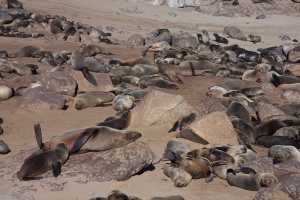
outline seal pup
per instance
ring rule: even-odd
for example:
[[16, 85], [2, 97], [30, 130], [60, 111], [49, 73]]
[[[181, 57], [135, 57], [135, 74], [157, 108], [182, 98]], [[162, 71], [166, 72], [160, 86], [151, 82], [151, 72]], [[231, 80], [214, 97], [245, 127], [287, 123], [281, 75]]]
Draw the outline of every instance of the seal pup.
[[192, 178], [192, 176], [186, 171], [182, 168], [180, 168], [173, 166], [172, 165], [167, 163], [167, 164], [164, 165], [163, 169], [163, 173], [168, 177], [170, 177], [173, 182], [175, 187], [185, 187], [191, 182]]
[[69, 151], [65, 143], [60, 143], [56, 145], [54, 149], [33, 155], [26, 159], [20, 170], [20, 171], [17, 172], [17, 177], [21, 180], [27, 180], [34, 179], [34, 177], [39, 175], [52, 169], [53, 174], [54, 178], [61, 174], [61, 166], [68, 160], [69, 156]]
[[50, 24], [50, 29], [51, 33], [56, 34], [58, 33], [62, 33], [63, 31], [62, 19], [61, 19], [58, 17], [57, 17], [51, 21]]
[[14, 93], [12, 89], [12, 88], [9, 87], [5, 85], [0, 85], [0, 101], [6, 100], [12, 97]]
[[41, 128], [39, 124], [35, 124], [34, 128], [37, 142], [38, 146], [45, 151], [53, 149], [57, 144], [62, 142], [66, 144], [71, 154], [79, 152], [80, 153], [90, 151], [101, 151], [121, 147], [135, 141], [142, 136], [140, 132], [130, 131], [119, 130], [108, 127], [100, 126], [96, 126], [77, 129], [69, 131], [56, 135], [52, 137], [48, 140], [44, 142], [42, 140], [42, 135]]
[[169, 150], [166, 150], [164, 153], [163, 157], [168, 158], [172, 163], [170, 164], [177, 167], [183, 169], [191, 175], [193, 179], [207, 178], [206, 180], [208, 183], [211, 179], [212, 173], [211, 174], [212, 170], [211, 164], [208, 159], [202, 157], [202, 158], [193, 159], [192, 157], [183, 158], [178, 154], [175, 153]]
[[83, 56], [87, 57], [96, 56], [98, 54], [100, 54], [111, 55], [112, 53], [104, 47], [96, 45], [86, 45], [83, 51]]
[[227, 180], [227, 170], [230, 169], [237, 169], [236, 165], [231, 162], [223, 161], [225, 160], [219, 160], [221, 161], [217, 161], [211, 162], [212, 168], [212, 173], [221, 179], [226, 180]]
[[32, 46], [27, 46], [23, 47], [14, 52], [8, 54], [8, 57], [12, 58], [19, 57], [33, 57], [34, 53], [41, 51], [44, 51], [44, 48], [40, 47]]
[[242, 80], [256, 82], [258, 82], [261, 74], [263, 73], [263, 70], [259, 68], [252, 70], [248, 70], [244, 72], [242, 76]]
[[257, 191], [263, 187], [268, 187], [277, 183], [278, 181], [276, 177], [272, 174], [268, 173], [248, 174], [239, 173], [235, 174], [231, 172], [233, 171], [232, 169], [228, 169], [227, 172], [227, 182], [228, 182], [230, 186], [234, 186], [247, 190], [253, 191]]
[[235, 116], [241, 119], [246, 123], [250, 125], [252, 124], [251, 115], [247, 109], [247, 104], [248, 104], [246, 100], [244, 99], [237, 99], [233, 101], [232, 102], [229, 106], [226, 112], [226, 113], [228, 117], [233, 116]]
[[250, 125], [246, 123], [241, 119], [235, 116], [230, 116], [230, 118], [229, 118], [234, 128], [242, 132], [248, 136], [250, 140], [251, 144], [255, 144], [256, 143], [255, 136], [255, 129]]
[[11, 152], [11, 151], [6, 143], [2, 140], [0, 140], [0, 154], [6, 154], [10, 152]]
[[253, 44], [255, 44], [259, 42], [261, 42], [261, 37], [259, 36], [257, 36], [250, 34], [249, 33], [248, 37]]
[[117, 115], [106, 119], [102, 122], [98, 123], [97, 126], [105, 126], [113, 128], [120, 130], [124, 130], [125, 129], [130, 125], [131, 117], [131, 111], [127, 110], [128, 111], [121, 111], [116, 114]]
[[235, 165], [239, 167], [242, 167], [243, 165], [248, 163], [256, 159], [256, 153], [250, 149], [247, 149], [247, 152], [233, 156], [235, 160]]
[[215, 36], [215, 41], [219, 43], [221, 43], [228, 44], [228, 40], [225, 38], [220, 36], [216, 33], [212, 34]]
[[199, 116], [199, 114], [193, 112], [186, 116], [181, 117], [180, 119], [175, 122], [172, 128], [168, 131], [169, 133], [175, 131], [179, 128], [180, 131], [190, 124], [194, 122]]
[[112, 104], [113, 108], [117, 111], [123, 111], [131, 109], [134, 105], [135, 101], [134, 97], [129, 95], [119, 94], [121, 95], [117, 95], [113, 100]]
[[86, 93], [77, 95], [74, 101], [74, 105], [77, 110], [78, 110], [89, 107], [94, 107], [102, 105], [105, 103], [110, 102], [114, 100], [115, 96], [114, 94], [110, 92], [100, 91], [91, 91]]
[[[180, 155], [181, 157], [185, 157], [190, 150], [191, 152], [191, 149], [184, 143], [180, 140], [176, 139], [170, 139], [172, 140], [168, 141], [166, 148], [165, 146], [165, 151], [168, 150], [169, 150], [175, 153], [176, 154]], [[163, 157], [164, 160], [168, 160], [168, 159]]]
[[277, 150], [275, 152], [273, 158], [273, 162], [274, 164], [281, 163], [285, 163], [300, 162], [300, 153], [298, 149], [297, 149], [293, 146], [282, 146]]

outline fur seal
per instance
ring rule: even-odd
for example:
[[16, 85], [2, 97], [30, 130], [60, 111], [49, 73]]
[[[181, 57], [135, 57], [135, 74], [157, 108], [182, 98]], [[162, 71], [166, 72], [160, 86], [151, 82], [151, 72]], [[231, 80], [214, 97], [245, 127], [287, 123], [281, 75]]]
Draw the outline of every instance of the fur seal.
[[210, 181], [208, 180], [211, 179], [212, 173], [211, 174], [212, 170], [211, 164], [208, 159], [202, 157], [202, 158], [193, 159], [191, 158], [183, 158], [178, 154], [175, 153], [169, 150], [166, 150], [164, 153], [164, 157], [169, 159], [173, 164], [173, 165], [183, 169], [191, 175], [193, 179], [207, 178], [206, 181]]
[[[170, 142], [169, 140], [165, 149], [166, 150], [164, 151], [169, 150], [175, 153], [176, 154], [180, 155], [181, 157], [185, 157], [190, 150], [190, 148], [184, 143], [180, 140], [176, 139], [171, 139]], [[166, 158], [165, 158], [163, 159], [168, 159]]]
[[259, 137], [268, 135], [272, 135], [279, 129], [287, 126], [287, 124], [281, 121], [277, 120], [271, 120], [264, 122], [260, 124], [255, 127], [254, 126], [255, 132], [255, 136], [254, 134], [255, 139], [259, 138]]
[[23, 8], [23, 4], [17, 0], [7, 0], [8, 9], [9, 8], [17, 8], [22, 9]]
[[96, 56], [98, 54], [100, 54], [111, 55], [112, 53], [104, 47], [95, 45], [86, 45], [83, 51], [83, 56], [87, 57]]
[[169, 81], [163, 79], [157, 78], [159, 79], [151, 79], [147, 81], [143, 81], [145, 80], [139, 82], [140, 89], [141, 88], [143, 89], [149, 86], [153, 86], [161, 88], [170, 89], [178, 90], [179, 89], [177, 85], [169, 82]]
[[273, 161], [274, 164], [281, 163], [299, 162], [300, 162], [300, 152], [293, 146], [283, 146], [276, 150], [274, 154]]
[[71, 54], [70, 59], [71, 65], [73, 69], [80, 71], [82, 71], [83, 74], [86, 79], [90, 82], [94, 84], [95, 80], [94, 82], [92, 75], [88, 72], [90, 71], [94, 72], [105, 73], [109, 71], [109, 69], [108, 65], [102, 64], [99, 63], [96, 59], [89, 57], [85, 57], [83, 54], [86, 44], [83, 44], [75, 51]]
[[143, 90], [139, 90], [141, 89], [137, 90], [126, 93], [124, 94], [128, 94], [134, 97], [135, 100], [138, 101], [142, 99], [143, 97], [149, 93], [149, 91]]
[[257, 36], [250, 34], [249, 33], [248, 37], [253, 44], [255, 44], [259, 42], [261, 42], [261, 37], [259, 36]]
[[44, 48], [40, 47], [32, 46], [27, 46], [23, 47], [14, 52], [8, 54], [8, 57], [12, 58], [19, 57], [33, 57], [34, 53], [41, 51], [44, 51]]
[[215, 41], [219, 43], [221, 43], [228, 44], [228, 40], [225, 38], [220, 36], [216, 33], [212, 34], [215, 36]]
[[240, 154], [234, 156], [235, 161], [235, 165], [239, 167], [242, 167], [243, 165], [248, 163], [256, 159], [256, 153], [250, 149], [247, 149], [247, 152]]
[[6, 143], [2, 140], [0, 140], [0, 154], [6, 154], [10, 152], [11, 151]]
[[256, 53], [258, 52], [251, 51], [241, 48], [237, 45], [234, 45], [230, 47], [230, 50], [234, 51], [237, 57], [240, 58], [241, 58], [248, 62], [253, 62], [258, 63], [261, 59], [260, 54]]
[[105, 126], [113, 128], [120, 130], [123, 130], [127, 128], [130, 124], [131, 116], [131, 112], [129, 111], [121, 111], [117, 113], [116, 116], [111, 117], [106, 119], [102, 122], [98, 123], [97, 126]]
[[231, 162], [229, 162], [222, 160], [218, 161], [211, 162], [212, 166], [212, 171], [213, 169], [212, 173], [221, 179], [226, 180], [227, 180], [227, 170], [230, 169], [236, 169], [237, 167]]
[[227, 153], [228, 154], [232, 156], [233, 156], [245, 153], [247, 152], [247, 147], [244, 145], [235, 145], [219, 144], [209, 144], [205, 147], [210, 148], [215, 148]]
[[260, 76], [263, 72], [263, 70], [259, 68], [253, 70], [249, 70], [245, 71], [242, 77], [242, 80], [255, 82], [259, 81]]
[[299, 140], [290, 139], [289, 137], [285, 136], [281, 136], [265, 135], [266, 136], [262, 136], [258, 138], [257, 139], [257, 144], [265, 147], [269, 148], [275, 145], [287, 145], [294, 146], [298, 148], [300, 148], [300, 145]]
[[277, 178], [272, 174], [268, 173], [248, 174], [240, 174], [242, 173], [234, 174], [232, 173], [232, 169], [228, 169], [227, 174], [227, 182], [228, 182], [230, 186], [234, 186], [247, 190], [253, 191], [257, 191], [261, 188], [264, 187], [268, 187], [278, 182]]
[[240, 92], [247, 96], [247, 97], [251, 97], [260, 95], [264, 95], [265, 92], [264, 91], [261, 87], [250, 87], [246, 88], [243, 88], [238, 91]]
[[68, 160], [69, 156], [69, 151], [65, 143], [60, 143], [56, 145], [54, 149], [33, 155], [26, 159], [20, 170], [20, 171], [17, 172], [17, 177], [21, 180], [25, 180], [34, 179], [34, 177], [48, 171], [52, 169], [52, 170], [54, 177], [57, 177], [61, 172], [61, 166]]
[[275, 136], [285, 136], [289, 138], [289, 139], [298, 140], [300, 139], [299, 135], [298, 130], [292, 127], [284, 127], [279, 129], [272, 135]]
[[184, 116], [175, 122], [172, 128], [168, 131], [169, 133], [173, 131], [177, 131], [178, 126], [180, 131], [190, 124], [194, 122], [197, 118], [198, 116], [199, 118], [199, 114], [193, 112], [186, 116]]
[[123, 111], [131, 109], [134, 106], [135, 100], [133, 96], [121, 94], [122, 95], [117, 95], [113, 100], [112, 104], [113, 108], [117, 111]]
[[88, 107], [94, 107], [99, 106], [105, 103], [110, 102], [114, 100], [115, 96], [114, 94], [110, 92], [98, 91], [93, 91], [77, 95], [74, 101], [74, 105], [77, 110], [79, 110]]
[[235, 163], [235, 161], [233, 157], [225, 152], [222, 151], [216, 148], [204, 148], [202, 149], [195, 149], [187, 153], [187, 156], [189, 156], [193, 158], [194, 159], [200, 158], [202, 157], [206, 158], [211, 162], [222, 160], [233, 163]]
[[255, 144], [256, 143], [255, 136], [255, 129], [250, 125], [246, 123], [241, 119], [239, 119], [239, 118], [235, 116], [231, 116], [230, 119], [231, 122], [234, 128], [242, 132], [248, 136], [250, 140], [251, 144]]
[[122, 78], [122, 82], [132, 84], [130, 85], [138, 86], [140, 79], [138, 77], [132, 76], [123, 76]]
[[101, 126], [97, 126], [82, 128], [65, 132], [54, 136], [49, 139], [43, 143], [42, 140], [42, 134], [40, 125], [36, 123], [35, 127], [35, 131], [37, 142], [39, 147], [45, 151], [53, 149], [58, 143], [65, 143], [70, 151], [71, 154], [78, 152], [95, 151], [101, 151], [120, 147], [133, 142], [142, 136], [141, 133], [133, 131], [123, 131], [115, 129], [108, 127]]
[[233, 100], [232, 102], [229, 106], [226, 113], [228, 117], [233, 116], [235, 116], [241, 119], [246, 123], [250, 125], [252, 124], [251, 115], [247, 109], [247, 107], [246, 109], [248, 103], [243, 99]]
[[62, 24], [62, 20], [61, 19], [57, 17], [58, 18], [53, 19], [50, 24], [50, 29], [51, 33], [55, 34], [63, 32]]
[[14, 93], [13, 94], [13, 90], [9, 87], [5, 85], [0, 85], [0, 101], [6, 100], [12, 97]]
[[299, 112], [300, 108], [300, 103], [298, 102], [294, 102], [289, 104], [283, 104], [275, 106], [284, 112], [284, 113], [288, 115], [292, 115], [297, 117], [299, 118], [300, 116], [298, 112]]
[[170, 177], [173, 182], [175, 187], [185, 187], [191, 182], [192, 178], [192, 176], [186, 171], [182, 168], [175, 167], [170, 164], [165, 164], [163, 168], [163, 173], [168, 177]]

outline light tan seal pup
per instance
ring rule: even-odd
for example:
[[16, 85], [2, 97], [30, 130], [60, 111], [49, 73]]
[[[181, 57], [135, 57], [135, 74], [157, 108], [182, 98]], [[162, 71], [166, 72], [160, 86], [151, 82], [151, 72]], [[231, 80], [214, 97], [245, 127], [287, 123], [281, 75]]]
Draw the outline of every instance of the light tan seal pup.
[[19, 57], [33, 57], [34, 54], [40, 51], [44, 51], [44, 48], [40, 47], [30, 46], [27, 46], [23, 47], [14, 52], [8, 54], [8, 57], [12, 58]]
[[0, 85], [0, 101], [6, 100], [12, 97], [13, 95], [13, 90], [9, 87], [5, 85]]
[[272, 174], [268, 173], [248, 174], [239, 173], [237, 174], [233, 174], [230, 169], [228, 169], [227, 174], [227, 183], [228, 181], [229, 185], [234, 186], [247, 190], [253, 191], [257, 191], [263, 187], [268, 187], [277, 183], [278, 181], [276, 177]]
[[173, 165], [166, 163], [163, 168], [163, 173], [168, 177], [170, 177], [173, 182], [175, 187], [185, 187], [191, 182], [192, 178], [192, 176], [187, 172], [184, 169], [172, 166]]
[[69, 157], [69, 151], [65, 143], [60, 143], [56, 145], [54, 149], [33, 155], [26, 159], [20, 170], [17, 174], [17, 177], [21, 180], [25, 180], [34, 179], [34, 177], [48, 171], [52, 169], [54, 177], [57, 177], [61, 172], [61, 166], [66, 162]]
[[53, 149], [59, 143], [65, 143], [70, 151], [71, 154], [78, 152], [97, 151], [101, 151], [121, 147], [135, 141], [142, 136], [141, 133], [133, 131], [124, 131], [102, 126], [97, 126], [82, 128], [65, 132], [54, 136], [49, 139], [43, 143], [42, 140], [42, 134], [40, 125], [36, 123], [35, 128], [35, 132], [38, 146], [42, 149], [47, 151]]
[[75, 108], [79, 110], [88, 107], [94, 107], [99, 106], [105, 103], [113, 101], [113, 100], [115, 97], [115, 95], [114, 94], [110, 92], [98, 91], [92, 91], [86, 93], [77, 95], [74, 101], [74, 104]]
[[117, 95], [113, 100], [112, 104], [113, 108], [117, 111], [123, 111], [131, 109], [134, 105], [134, 101], [135, 101], [134, 97], [129, 95], [125, 95], [121, 94], [122, 95]]

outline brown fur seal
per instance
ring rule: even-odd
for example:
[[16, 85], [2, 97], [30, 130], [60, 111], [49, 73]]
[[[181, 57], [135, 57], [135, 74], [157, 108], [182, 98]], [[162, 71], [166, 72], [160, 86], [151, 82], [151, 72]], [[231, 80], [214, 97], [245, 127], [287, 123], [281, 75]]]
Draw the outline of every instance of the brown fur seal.
[[94, 84], [93, 78], [89, 71], [103, 73], [105, 73], [109, 71], [109, 67], [108, 66], [104, 64], [100, 64], [96, 59], [90, 57], [86, 57], [83, 55], [86, 44], [83, 44], [75, 51], [71, 54], [70, 60], [72, 68], [79, 71], [82, 71], [83, 74], [86, 79], [90, 82]]
[[13, 95], [13, 90], [9, 87], [5, 85], [0, 85], [0, 101], [6, 100], [12, 97]]
[[135, 101], [134, 97], [129, 95], [125, 95], [121, 94], [122, 95], [117, 95], [113, 100], [112, 104], [113, 108], [117, 111], [123, 111], [131, 109], [134, 105], [134, 101]]
[[180, 131], [190, 124], [194, 122], [197, 118], [198, 116], [199, 118], [199, 114], [197, 113], [190, 113], [189, 115], [185, 116], [184, 116], [175, 122], [173, 126], [168, 132], [176, 131], [178, 127]]
[[249, 70], [245, 71], [242, 77], [242, 80], [256, 82], [258, 81], [261, 73], [263, 73], [263, 70], [259, 68], [254, 70]]
[[187, 155], [195, 159], [203, 157], [208, 159], [211, 162], [222, 160], [233, 163], [235, 163], [235, 162], [234, 158], [230, 155], [222, 151], [217, 149], [218, 148], [205, 148], [201, 149], [196, 149], [191, 151], [187, 153]]
[[175, 187], [185, 187], [191, 182], [192, 178], [192, 176], [182, 168], [175, 167], [170, 164], [165, 164], [163, 168], [163, 173], [168, 177], [170, 177], [173, 182]]
[[140, 79], [138, 77], [132, 76], [123, 76], [122, 78], [122, 82], [132, 84], [130, 85], [138, 86], [139, 82]]
[[[180, 140], [176, 139], [171, 139], [170, 142], [169, 140], [165, 149], [166, 150], [164, 151], [169, 150], [175, 153], [176, 154], [180, 155], [181, 157], [185, 157], [190, 150], [190, 148], [184, 143]], [[162, 159], [166, 159], [168, 158], [164, 158]]]
[[121, 111], [115, 116], [111, 117], [107, 119], [102, 122], [98, 123], [97, 126], [105, 126], [113, 128], [120, 130], [124, 130], [125, 129], [130, 125], [131, 117], [131, 112], [129, 111]]
[[[11, 151], [6, 143], [2, 140], [0, 140], [0, 154], [6, 154], [10, 152]], [[0, 128], [1, 130], [1, 126]]]
[[211, 163], [205, 158], [199, 158], [195, 159], [189, 158], [183, 158], [179, 155], [169, 150], [166, 150], [164, 154], [164, 157], [169, 159], [173, 164], [173, 165], [183, 169], [191, 175], [193, 179], [206, 178], [207, 178], [206, 181], [210, 181], [208, 180], [211, 179], [212, 173], [211, 174], [212, 170]]
[[221, 179], [227, 180], [227, 170], [230, 169], [236, 169], [237, 167], [231, 162], [229, 162], [222, 160], [218, 161], [211, 162], [213, 171], [211, 172]]
[[78, 152], [95, 151], [99, 151], [111, 149], [120, 147], [135, 141], [142, 136], [141, 133], [133, 131], [123, 131], [115, 129], [108, 127], [98, 126], [83, 128], [78, 129], [69, 131], [63, 133], [52, 137], [44, 143], [42, 141], [42, 135], [40, 125], [36, 123], [35, 128], [35, 132], [38, 145], [40, 148], [47, 151], [52, 149], [59, 143], [65, 143], [70, 151], [71, 154]]
[[30, 46], [27, 46], [23, 47], [16, 51], [12, 53], [10, 53], [9, 52], [8, 57], [12, 58], [17, 57], [33, 57], [34, 53], [41, 51], [44, 51], [44, 48], [40, 47]]
[[275, 136], [285, 136], [289, 138], [294, 140], [298, 140], [300, 139], [299, 136], [298, 130], [292, 127], [284, 127], [279, 129], [272, 135]]
[[115, 95], [114, 94], [110, 92], [98, 91], [93, 91], [77, 95], [74, 101], [75, 108], [79, 110], [88, 107], [94, 107], [102, 105], [105, 103], [113, 101], [113, 100], [115, 97]]
[[256, 153], [250, 149], [247, 149], [247, 152], [240, 154], [234, 156], [235, 161], [235, 165], [240, 167], [247, 163], [251, 162], [252, 160], [256, 159]]
[[235, 145], [219, 144], [209, 144], [205, 146], [208, 148], [215, 148], [227, 153], [228, 154], [232, 156], [233, 156], [245, 153], [247, 152], [247, 147], [244, 145]]
[[260, 138], [258, 137], [269, 135], [269, 136], [274, 134], [277, 130], [283, 127], [286, 127], [287, 125], [287, 124], [279, 120], [271, 120], [264, 122], [260, 124], [255, 127], [254, 126], [255, 132], [255, 136], [254, 134], [255, 139]]
[[230, 119], [231, 122], [234, 128], [242, 132], [248, 136], [250, 140], [251, 144], [255, 144], [256, 140], [255, 139], [255, 130], [252, 125], [250, 125], [246, 123], [241, 119], [239, 119], [239, 118], [235, 116], [231, 116]]
[[104, 47], [95, 45], [86, 45], [83, 51], [83, 56], [87, 57], [96, 56], [98, 54], [103, 54], [109, 55], [113, 54]]
[[300, 162], [300, 152], [293, 146], [282, 146], [274, 153], [273, 162], [274, 164], [281, 163], [299, 162]]
[[268, 187], [278, 182], [277, 178], [272, 174], [268, 173], [248, 174], [243, 174], [239, 173], [235, 175], [229, 171], [231, 171], [232, 170], [228, 169], [227, 174], [227, 183], [228, 181], [229, 185], [234, 186], [247, 190], [253, 191], [257, 191], [263, 187]]
[[300, 148], [300, 145], [299, 140], [290, 139], [289, 137], [285, 136], [281, 136], [265, 135], [266, 136], [262, 136], [257, 139], [257, 144], [265, 147], [269, 148], [275, 145], [287, 145], [294, 146], [298, 148]]
[[17, 173], [17, 177], [21, 180], [25, 180], [32, 179], [36, 176], [48, 171], [52, 169], [54, 177], [57, 177], [61, 172], [61, 166], [66, 162], [69, 157], [69, 151], [65, 143], [59, 143], [51, 150], [36, 154], [33, 154], [33, 155], [26, 159], [19, 172]]
[[140, 79], [139, 85], [141, 89], [145, 88], [149, 86], [153, 86], [161, 88], [170, 89], [178, 90], [179, 89], [177, 85], [169, 82], [169, 81], [163, 79], [157, 78], [159, 79], [151, 79], [147, 81], [142, 80], [142, 82]]
[[234, 100], [229, 106], [226, 113], [228, 117], [233, 116], [235, 116], [241, 119], [246, 123], [250, 125], [252, 124], [252, 119], [251, 115], [247, 109], [247, 107], [246, 109], [248, 103], [244, 99], [240, 99], [238, 100]]

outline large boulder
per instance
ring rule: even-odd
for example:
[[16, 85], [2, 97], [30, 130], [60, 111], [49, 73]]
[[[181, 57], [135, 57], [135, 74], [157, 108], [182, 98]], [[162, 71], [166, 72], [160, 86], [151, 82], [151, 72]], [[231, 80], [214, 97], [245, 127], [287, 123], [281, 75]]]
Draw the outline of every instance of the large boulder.
[[55, 72], [51, 72], [43, 73], [41, 77], [41, 83], [48, 91], [52, 92], [56, 92], [62, 95], [76, 96], [76, 91], [77, 83], [75, 79], [69, 75], [63, 72], [59, 71], [53, 71]]
[[177, 136], [183, 138], [196, 142], [203, 144], [214, 143], [220, 144], [224, 144], [239, 145], [236, 132], [231, 122], [225, 112], [213, 112], [203, 117], [191, 124], [186, 128], [181, 131]]
[[280, 182], [286, 175], [293, 174], [300, 174], [300, 162], [296, 162], [287, 164], [283, 163], [273, 164], [273, 158], [265, 156], [264, 157], [260, 157], [254, 160], [249, 163], [245, 164], [244, 167], [249, 167], [253, 169], [258, 173], [272, 173]]
[[128, 43], [134, 46], [144, 46], [145, 44], [145, 38], [139, 34], [134, 34], [128, 38]]
[[184, 6], [185, 2], [185, 0], [167, 0], [167, 5], [170, 7], [176, 8], [180, 8]]
[[258, 116], [259, 117], [261, 121], [263, 121], [267, 118], [275, 115], [285, 115], [285, 113], [276, 107], [271, 104], [262, 102], [258, 102], [257, 104]]
[[87, 80], [83, 75], [81, 71], [74, 70], [74, 69], [70, 67], [66, 67], [64, 71], [64, 72], [68, 74], [75, 79], [78, 85], [78, 88], [77, 93], [83, 93], [93, 91], [111, 91], [115, 88], [114, 87], [111, 81], [110, 77], [108, 73], [102, 73], [90, 72], [93, 78], [92, 83]]
[[169, 123], [171, 125], [180, 118], [191, 113], [196, 110], [185, 100], [183, 96], [178, 95], [174, 95], [167, 93], [161, 92], [156, 90], [152, 90], [138, 103], [136, 107], [131, 110], [131, 126], [145, 125], [145, 126]]
[[172, 44], [174, 47], [185, 48], [189, 48], [196, 49], [198, 45], [198, 43], [195, 37], [189, 34], [183, 34], [179, 35], [173, 34], [172, 37]]
[[18, 103], [18, 107], [23, 108], [32, 108], [37, 109], [41, 108], [52, 109], [62, 109], [65, 107], [65, 103], [66, 101], [62, 96], [57, 93], [51, 92], [47, 92], [46, 88], [40, 87], [34, 87], [36, 88], [31, 88], [26, 91], [20, 98]]
[[245, 34], [238, 28], [234, 26], [225, 26], [223, 32], [225, 34], [232, 38], [244, 41], [247, 41], [247, 38]]
[[263, 188], [259, 190], [254, 199], [255, 200], [267, 199], [278, 200], [283, 200], [281, 199], [288, 200], [293, 200], [300, 199], [300, 174], [289, 174], [291, 175], [286, 175], [280, 182], [269, 187]]

